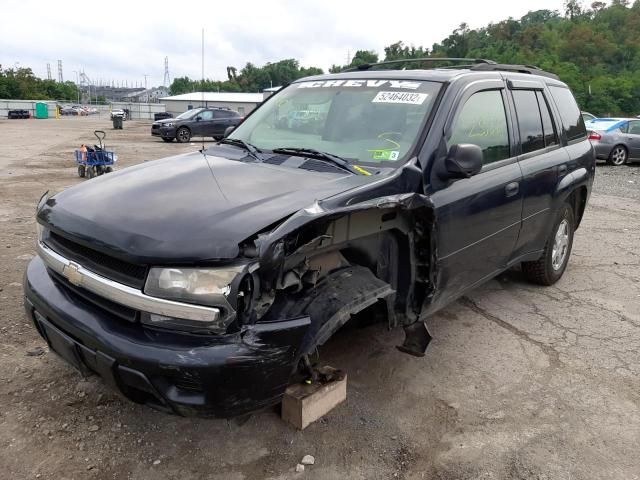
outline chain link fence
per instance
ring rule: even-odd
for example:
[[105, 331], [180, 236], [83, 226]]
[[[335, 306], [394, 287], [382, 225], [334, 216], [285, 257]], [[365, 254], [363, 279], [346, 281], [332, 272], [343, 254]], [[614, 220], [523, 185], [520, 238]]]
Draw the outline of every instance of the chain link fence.
[[24, 110], [28, 112], [31, 117], [35, 117], [37, 104], [42, 103], [46, 104], [49, 118], [56, 118], [56, 108], [61, 107], [62, 115], [87, 116], [93, 115], [110, 116], [111, 111], [117, 109], [122, 109], [128, 111], [128, 118], [134, 120], [154, 120], [154, 114], [167, 112], [164, 104], [153, 103], [115, 102], [108, 105], [81, 105], [84, 107], [83, 111], [76, 109], [74, 112], [70, 107], [77, 104], [67, 101], [43, 100], [6, 100], [0, 99], [0, 118], [7, 118], [10, 110]]

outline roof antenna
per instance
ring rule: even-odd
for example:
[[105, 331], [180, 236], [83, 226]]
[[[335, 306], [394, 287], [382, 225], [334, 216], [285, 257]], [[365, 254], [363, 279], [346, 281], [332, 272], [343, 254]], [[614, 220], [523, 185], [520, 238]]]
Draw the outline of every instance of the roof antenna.
[[[208, 166], [211, 174], [219, 189], [224, 199], [228, 202], [228, 199], [225, 194], [223, 189], [218, 180], [213, 170], [213, 168], [206, 154], [204, 140], [204, 135], [202, 138], [202, 148], [200, 151], [203, 155], [204, 159]], [[202, 38], [201, 53], [202, 57], [201, 62], [201, 84], [202, 106], [205, 107], [204, 92], [204, 32], [206, 31], [202, 27]]]

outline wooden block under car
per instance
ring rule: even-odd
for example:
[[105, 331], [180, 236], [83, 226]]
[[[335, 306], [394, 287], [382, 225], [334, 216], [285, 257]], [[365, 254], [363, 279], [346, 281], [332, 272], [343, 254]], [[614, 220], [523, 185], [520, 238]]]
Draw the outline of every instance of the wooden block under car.
[[283, 398], [281, 415], [283, 419], [298, 429], [302, 430], [326, 414], [346, 399], [347, 376], [345, 372], [326, 366], [318, 369], [320, 381], [310, 384], [296, 384], [288, 387]]

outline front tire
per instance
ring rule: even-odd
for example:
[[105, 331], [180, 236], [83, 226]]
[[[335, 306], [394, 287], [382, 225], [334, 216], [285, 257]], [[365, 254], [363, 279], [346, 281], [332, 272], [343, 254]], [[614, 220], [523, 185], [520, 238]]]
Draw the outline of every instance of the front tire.
[[78, 169], [78, 175], [80, 178], [84, 178], [85, 176], [85, 170], [86, 170], [84, 165], [79, 165], [77, 171]]
[[554, 285], [562, 276], [567, 266], [571, 252], [575, 227], [575, 221], [573, 209], [567, 202], [562, 207], [552, 229], [541, 258], [532, 262], [522, 262], [522, 270], [526, 279], [533, 283], [546, 286]]
[[95, 177], [96, 175], [95, 167], [87, 167], [86, 172], [86, 177], [89, 179], [91, 179]]
[[191, 137], [191, 133], [189, 129], [185, 127], [182, 127], [177, 130], [176, 135], [176, 139], [178, 143], [187, 143], [190, 141]]
[[612, 150], [607, 160], [607, 163], [614, 166], [621, 166], [627, 162], [628, 154], [627, 149], [621, 145], [616, 145]]

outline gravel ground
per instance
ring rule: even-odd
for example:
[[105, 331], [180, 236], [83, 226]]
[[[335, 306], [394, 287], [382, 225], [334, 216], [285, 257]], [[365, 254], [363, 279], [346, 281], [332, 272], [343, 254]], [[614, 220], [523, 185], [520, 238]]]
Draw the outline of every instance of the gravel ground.
[[594, 192], [603, 194], [635, 199], [640, 201], [640, 162], [631, 163], [624, 166], [616, 167], [607, 165], [603, 162], [599, 162], [594, 187]]
[[[165, 144], [149, 137], [149, 124], [127, 121], [123, 131], [110, 131], [107, 119], [0, 121], [0, 395], [0, 478], [15, 479], [290, 479], [423, 479], [640, 480], [640, 248], [639, 167], [599, 168], [596, 187], [575, 242], [570, 266], [562, 280], [550, 289], [527, 285], [516, 270], [504, 274], [435, 315], [428, 323], [434, 338], [424, 358], [414, 358], [396, 351], [403, 333], [378, 326], [340, 331], [321, 352], [325, 361], [349, 372], [348, 400], [302, 433], [281, 422], [276, 409], [254, 415], [244, 422], [172, 417], [123, 400], [95, 377], [84, 379], [52, 353], [23, 317], [21, 280], [24, 268], [34, 252], [34, 206], [45, 189], [54, 192], [80, 182], [71, 159], [73, 149], [90, 138], [94, 127], [107, 128], [107, 141], [117, 150], [122, 166], [195, 149], [200, 145]], [[296, 474], [295, 467], [307, 453], [315, 456], [315, 464]]]

